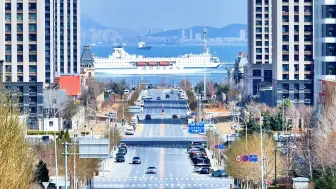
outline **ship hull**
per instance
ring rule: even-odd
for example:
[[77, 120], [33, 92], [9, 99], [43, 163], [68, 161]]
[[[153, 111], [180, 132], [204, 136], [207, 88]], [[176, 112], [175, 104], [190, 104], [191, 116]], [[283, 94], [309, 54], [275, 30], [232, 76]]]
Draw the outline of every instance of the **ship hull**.
[[[96, 68], [95, 73], [96, 76], [103, 75], [170, 75], [189, 74], [202, 73], [204, 72], [204, 68], [182, 68], [184, 69], [170, 68], [168, 67], [164, 69], [162, 68], [158, 69], [155, 67], [147, 67], [145, 68], [125, 68], [113, 69], [105, 68], [99, 69], [101, 68]], [[218, 70], [219, 66], [218, 67], [214, 67], [206, 68], [206, 72], [211, 72], [217, 70]]]
[[143, 47], [137, 47], [138, 50], [151, 50], [152, 46], [145, 46]]

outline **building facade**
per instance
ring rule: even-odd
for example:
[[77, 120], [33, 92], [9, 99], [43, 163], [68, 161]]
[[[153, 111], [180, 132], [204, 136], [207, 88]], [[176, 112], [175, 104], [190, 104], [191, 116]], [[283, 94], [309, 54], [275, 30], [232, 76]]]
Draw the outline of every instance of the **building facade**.
[[37, 120], [43, 118], [43, 88], [54, 82], [55, 74], [70, 73], [75, 73], [79, 74], [80, 69], [79, 54], [79, 1], [75, 0], [59, 0], [55, 1], [51, 0], [1, 0], [0, 5], [0, 60], [3, 60], [0, 70], [1, 80], [12, 98], [13, 102], [18, 104], [21, 113], [28, 117], [29, 128], [34, 129], [39, 127], [36, 124]]
[[314, 82], [314, 107], [318, 109], [320, 96], [319, 92], [321, 84], [321, 79], [330, 81], [335, 80], [336, 82], [336, 1], [327, 0], [315, 0], [314, 3], [314, 37], [314, 43], [315, 47], [314, 58], [314, 69], [315, 73]]
[[245, 68], [244, 78], [245, 88], [244, 92], [245, 96], [253, 96], [255, 97], [259, 95], [258, 88], [261, 82], [269, 82], [269, 74], [273, 75], [272, 74], [272, 13], [272, 0], [249, 0], [248, 3], [248, 64]]
[[273, 78], [273, 82], [275, 103], [278, 105], [285, 99], [290, 99], [293, 103], [298, 104], [313, 105], [313, 79], [314, 75], [313, 52], [313, 5], [312, 0], [273, 0]]

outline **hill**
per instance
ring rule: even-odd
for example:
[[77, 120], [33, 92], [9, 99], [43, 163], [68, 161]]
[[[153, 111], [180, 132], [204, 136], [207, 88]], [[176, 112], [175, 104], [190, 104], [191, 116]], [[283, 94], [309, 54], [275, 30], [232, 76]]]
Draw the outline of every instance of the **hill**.
[[[239, 37], [240, 33], [240, 30], [247, 30], [247, 25], [243, 24], [231, 24], [224, 27], [220, 28], [219, 28], [204, 26], [197, 26], [186, 29], [185, 30], [185, 34], [188, 39], [189, 35], [189, 31], [192, 30], [194, 35], [196, 34], [194, 33], [199, 33], [203, 34], [203, 32], [205, 28], [207, 29], [207, 33], [209, 38], [226, 37]], [[168, 30], [164, 32], [157, 33], [150, 36], [157, 37], [166, 37], [181, 36], [181, 30], [183, 29], [176, 29], [174, 30]]]

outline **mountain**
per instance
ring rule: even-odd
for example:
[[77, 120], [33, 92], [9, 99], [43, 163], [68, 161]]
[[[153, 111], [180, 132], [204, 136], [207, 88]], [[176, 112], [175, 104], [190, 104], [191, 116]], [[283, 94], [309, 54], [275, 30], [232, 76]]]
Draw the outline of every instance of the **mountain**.
[[120, 29], [114, 28], [109, 28], [100, 24], [93, 20], [89, 17], [85, 15], [81, 15], [81, 39], [82, 43], [86, 43], [93, 44], [91, 43], [104, 44], [109, 44], [118, 43], [124, 41], [129, 40], [133, 37], [138, 35], [138, 32], [134, 30], [124, 28]]
[[[186, 29], [185, 30], [185, 35], [188, 39], [189, 35], [189, 31], [192, 30], [194, 36], [197, 32], [203, 34], [204, 29], [207, 29], [207, 32], [208, 38], [212, 38], [233, 37], [239, 37], [240, 33], [240, 30], [247, 30], [247, 25], [243, 24], [231, 24], [221, 28], [210, 27], [208, 26], [197, 26]], [[181, 36], [181, 30], [183, 29], [176, 29], [172, 30], [169, 30], [151, 35], [153, 37], [168, 37]]]

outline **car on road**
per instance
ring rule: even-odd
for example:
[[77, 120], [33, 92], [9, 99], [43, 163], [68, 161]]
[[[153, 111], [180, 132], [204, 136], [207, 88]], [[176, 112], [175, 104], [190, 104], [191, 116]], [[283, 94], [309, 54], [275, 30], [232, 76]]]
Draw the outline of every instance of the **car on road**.
[[172, 117], [173, 119], [177, 119], [178, 117], [178, 115], [174, 114]]
[[186, 119], [188, 117], [185, 115], [180, 115], [180, 119]]
[[209, 167], [202, 167], [199, 173], [202, 174], [209, 174], [211, 170]]
[[188, 148], [187, 152], [190, 153], [198, 151], [202, 152], [206, 152], [204, 148], [200, 147], [194, 147], [189, 149]]
[[140, 106], [144, 106], [144, 101], [140, 101], [139, 105], [140, 103]]
[[206, 157], [200, 157], [198, 158], [192, 159], [194, 165], [202, 163], [211, 164], [210, 161], [211, 160]]
[[118, 146], [118, 148], [124, 147], [127, 148], [127, 145], [124, 143], [120, 143]]
[[118, 149], [117, 155], [126, 155], [127, 151], [125, 148], [122, 148]]
[[145, 117], [146, 120], [151, 120], [151, 115], [147, 114]]
[[161, 97], [157, 97], [157, 100], [161, 100]]
[[203, 142], [193, 141], [189, 143], [189, 146], [194, 145], [201, 145], [202, 143]]
[[148, 173], [146, 174], [156, 174], [157, 170], [155, 167], [148, 167], [146, 172]]
[[196, 164], [194, 167], [194, 171], [196, 172], [200, 172], [202, 168], [209, 168], [212, 166], [209, 164], [202, 163], [200, 164]]
[[117, 155], [116, 158], [116, 162], [125, 162], [125, 158], [124, 155]]
[[125, 132], [126, 135], [134, 135], [135, 132], [133, 127], [128, 127]]
[[123, 146], [120, 147], [118, 147], [118, 150], [122, 149], [126, 151], [127, 154], [127, 147]]
[[220, 170], [213, 171], [211, 174], [211, 176], [216, 177], [223, 177], [221, 176], [227, 177], [228, 176], [224, 170], [218, 169]]
[[140, 157], [133, 157], [132, 162], [134, 164], [141, 164], [141, 160]]
[[166, 94], [166, 98], [170, 98], [170, 95], [168, 94]]
[[174, 90], [171, 90], [171, 94], [174, 94]]

